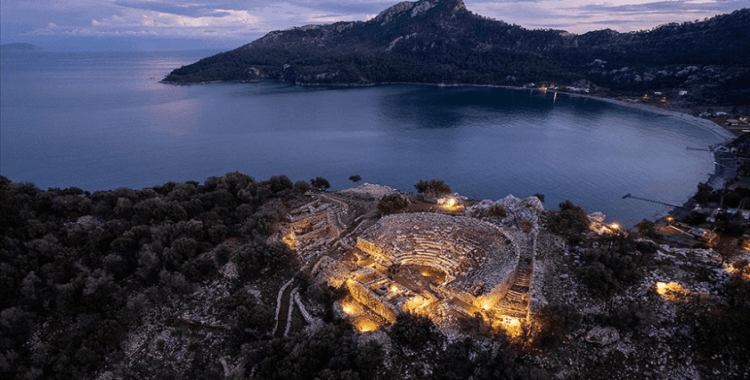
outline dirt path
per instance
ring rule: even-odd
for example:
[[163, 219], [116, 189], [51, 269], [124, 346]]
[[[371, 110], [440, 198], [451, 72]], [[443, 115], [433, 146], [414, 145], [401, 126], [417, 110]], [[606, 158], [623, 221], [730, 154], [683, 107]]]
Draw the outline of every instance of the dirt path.
[[283, 289], [282, 294], [279, 300], [279, 304], [277, 308], [277, 319], [276, 326], [274, 330], [274, 337], [280, 337], [284, 336], [287, 330], [287, 324], [290, 322], [289, 319], [291, 303], [291, 295], [293, 288], [290, 281]]

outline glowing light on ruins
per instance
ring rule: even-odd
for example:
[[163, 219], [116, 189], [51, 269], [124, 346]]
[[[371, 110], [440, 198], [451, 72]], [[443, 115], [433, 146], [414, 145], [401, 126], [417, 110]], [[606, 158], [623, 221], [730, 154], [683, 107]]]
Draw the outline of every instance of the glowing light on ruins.
[[591, 223], [589, 228], [593, 231], [600, 235], [615, 235], [621, 233], [621, 227], [619, 223], [606, 224], [599, 221], [595, 221]]
[[690, 292], [686, 289], [680, 284], [676, 282], [665, 283], [663, 282], [657, 282], [655, 290], [658, 295], [663, 299], [670, 302], [675, 303], [683, 301]]
[[290, 233], [286, 235], [282, 239], [284, 243], [291, 248], [296, 248], [296, 239], [294, 234], [292, 233]]
[[416, 314], [422, 314], [423, 312], [421, 309], [428, 304], [428, 300], [420, 295], [416, 295], [408, 300], [404, 305], [404, 310]]
[[[345, 228], [347, 204], [327, 196], [291, 211], [288, 224], [276, 238], [294, 249], [300, 260], [312, 266], [312, 275], [323, 279], [328, 286], [346, 291], [348, 295], [337, 303], [340, 311], [359, 332], [377, 331], [384, 324], [394, 324], [398, 314], [404, 312], [427, 317], [442, 327], [452, 324], [455, 316], [473, 316], [479, 314], [492, 328], [504, 330], [509, 337], [521, 336], [526, 318], [512, 318], [505, 314], [506, 310], [515, 310], [512, 316], [527, 315], [529, 304], [528, 291], [510, 290], [512, 284], [518, 283], [530, 289], [530, 280], [517, 274], [521, 252], [534, 252], [518, 248], [518, 244], [531, 244], [521, 228], [510, 228], [464, 216], [450, 216], [439, 213], [412, 213], [386, 216], [355, 236], [357, 243], [338, 241]], [[437, 207], [443, 210], [458, 211], [465, 209], [460, 198], [450, 196], [439, 199]], [[323, 247], [346, 248], [342, 261], [331, 256], [325, 256], [314, 262]], [[539, 201], [532, 203], [514, 198], [507, 202], [519, 202], [519, 210], [537, 206]]]
[[361, 332], [370, 332], [378, 330], [380, 326], [380, 324], [375, 321], [365, 318], [363, 318], [356, 321], [355, 324], [356, 329]]
[[520, 319], [512, 317], [503, 317], [495, 323], [494, 322], [493, 327], [502, 329], [508, 337], [513, 338], [518, 338], [522, 335], [523, 331], [523, 327], [522, 322]]
[[723, 268], [725, 272], [732, 274], [741, 274], [743, 280], [748, 281], [750, 281], [750, 271], [747, 270], [742, 267], [738, 268], [734, 266], [734, 263], [730, 264], [725, 264]]
[[354, 315], [361, 314], [363, 311], [362, 306], [358, 303], [348, 299], [341, 302], [342, 310], [348, 315]]
[[444, 210], [453, 211], [460, 211], [464, 209], [463, 205], [459, 203], [457, 199], [453, 197], [446, 197], [438, 199], [438, 203]]
[[489, 310], [493, 308], [495, 303], [490, 297], [478, 297], [477, 300], [476, 306], [484, 311]]
[[713, 247], [719, 240], [719, 234], [713, 231], [704, 231], [702, 235], [703, 240], [709, 247]]

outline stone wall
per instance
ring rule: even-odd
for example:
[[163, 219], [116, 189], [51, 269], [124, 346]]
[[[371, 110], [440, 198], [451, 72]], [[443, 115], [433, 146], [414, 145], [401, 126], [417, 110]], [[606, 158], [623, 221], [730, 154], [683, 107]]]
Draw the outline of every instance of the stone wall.
[[348, 289], [353, 298], [390, 322], [395, 324], [397, 312], [390, 304], [388, 304], [378, 296], [372, 292], [363, 285], [355, 281], [349, 280], [346, 283]]

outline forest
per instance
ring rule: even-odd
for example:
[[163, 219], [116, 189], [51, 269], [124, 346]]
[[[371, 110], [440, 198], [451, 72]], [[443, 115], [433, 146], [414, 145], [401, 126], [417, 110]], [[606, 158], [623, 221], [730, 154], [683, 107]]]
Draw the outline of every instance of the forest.
[[[395, 364], [386, 365], [386, 352], [377, 341], [361, 343], [351, 325], [333, 317], [331, 310], [337, 291], [309, 286], [305, 278], [296, 274], [297, 263], [285, 246], [267, 240], [279, 218], [290, 208], [300, 205], [306, 192], [326, 188], [327, 181], [321, 177], [294, 183], [283, 174], [261, 182], [237, 172], [199, 182], [170, 183], [137, 190], [127, 188], [90, 192], [75, 188], [41, 190], [30, 183], [14, 183], [0, 176], [0, 348], [0, 376], [9, 379], [77, 379], [82, 378], [189, 379], [363, 379], [392, 378]], [[391, 329], [396, 359], [422, 349], [441, 370], [428, 377], [439, 379], [463, 378], [468, 366], [481, 365], [477, 378], [529, 378], [543, 369], [515, 361], [512, 351], [493, 352], [467, 339], [451, 343], [426, 319], [404, 314]], [[285, 280], [297, 276], [304, 296], [326, 305], [325, 325], [312, 336], [299, 331], [283, 338], [272, 335], [277, 290]], [[146, 349], [133, 352], [132, 345], [144, 333], [156, 330], [158, 338], [145, 344]], [[246, 291], [248, 284], [266, 283], [260, 298]], [[204, 308], [213, 324], [185, 315], [198, 315]], [[221, 360], [236, 357], [237, 366], [222, 367]], [[226, 279], [221, 270], [236, 267], [236, 275]], [[220, 290], [225, 294], [201, 296]]]

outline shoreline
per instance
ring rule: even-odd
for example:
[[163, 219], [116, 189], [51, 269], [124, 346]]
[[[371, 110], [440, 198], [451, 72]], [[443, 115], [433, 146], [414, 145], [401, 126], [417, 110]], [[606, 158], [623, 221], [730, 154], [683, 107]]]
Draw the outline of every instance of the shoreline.
[[[683, 110], [663, 108], [648, 104], [637, 103], [609, 97], [563, 91], [547, 90], [572, 97], [586, 98], [605, 102], [624, 107], [666, 116], [676, 117], [692, 125], [706, 128], [727, 142], [737, 137], [734, 133], [712, 120], [694, 116]], [[247, 83], [251, 84], [265, 82], [284, 83], [301, 87], [321, 87], [344, 88], [368, 87], [394, 85], [414, 85], [438, 87], [467, 87], [498, 88], [521, 91], [525, 90], [546, 92], [537, 88], [532, 88], [516, 86], [487, 84], [437, 83], [407, 82], [350, 83], [329, 84], [311, 83], [291, 83], [275, 80], [221, 80], [190, 83], [183, 83], [160, 80], [160, 84], [184, 86], [223, 83]]]
[[[705, 182], [716, 189], [724, 187], [728, 181], [736, 177], [736, 171], [726, 170], [722, 164], [718, 162], [716, 154], [716, 147], [724, 145], [738, 136], [712, 120], [694, 116], [683, 110], [666, 108], [608, 97], [563, 91], [547, 90], [571, 97], [585, 98], [604, 102], [626, 108], [659, 115], [674, 117], [688, 124], [701, 128], [705, 128], [723, 140], [711, 147], [710, 151], [714, 165], [714, 171], [708, 177]], [[360, 84], [356, 83], [342, 84], [290, 83], [274, 80], [244, 81], [212, 81], [193, 83], [176, 83], [161, 80], [159, 83], [170, 85], [187, 85], [220, 83], [224, 82], [233, 83], [258, 83], [266, 81], [278, 83], [286, 83], [294, 86], [307, 87], [322, 87], [341, 88], [368, 87], [394, 85], [414, 85], [438, 87], [469, 87], [498, 88], [519, 91], [532, 91], [547, 92], [541, 89], [515, 86], [486, 84], [436, 83], [402, 82], [387, 82]], [[654, 216], [656, 221], [668, 215], [676, 214], [680, 208], [674, 207]], [[687, 206], [694, 202], [695, 192], [682, 205], [682, 210], [687, 210]], [[733, 161], [733, 159], [725, 160], [721, 162]]]

